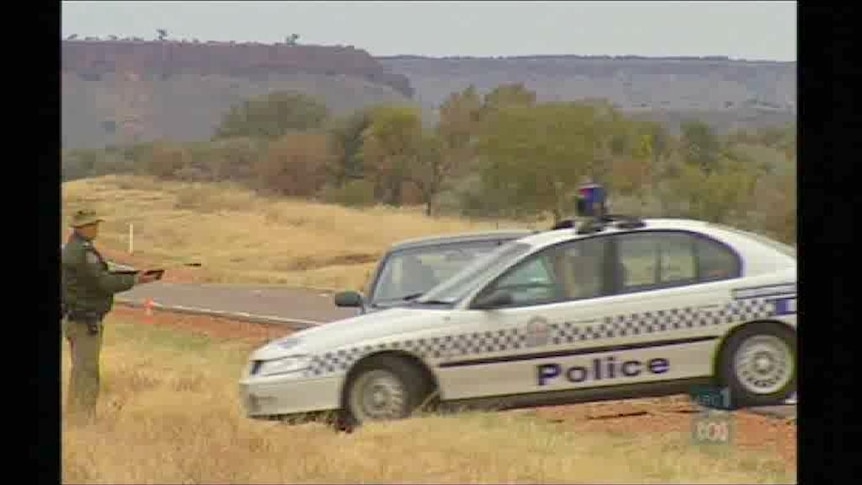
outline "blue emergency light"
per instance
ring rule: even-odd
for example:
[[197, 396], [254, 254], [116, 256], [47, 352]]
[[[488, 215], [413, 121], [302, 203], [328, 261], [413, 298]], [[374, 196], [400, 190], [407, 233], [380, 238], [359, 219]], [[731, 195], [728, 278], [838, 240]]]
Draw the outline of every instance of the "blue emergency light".
[[577, 215], [585, 220], [579, 223], [572, 219], [567, 219], [556, 222], [550, 229], [555, 230], [569, 228], [575, 228], [578, 234], [590, 234], [602, 231], [610, 225], [620, 229], [634, 229], [645, 227], [645, 222], [636, 216], [618, 215], [608, 214], [607, 209], [606, 190], [601, 184], [590, 183], [579, 186], [577, 196]]
[[606, 192], [603, 186], [593, 183], [581, 185], [578, 190], [577, 207], [577, 215], [583, 217], [601, 217], [607, 214], [606, 199]]

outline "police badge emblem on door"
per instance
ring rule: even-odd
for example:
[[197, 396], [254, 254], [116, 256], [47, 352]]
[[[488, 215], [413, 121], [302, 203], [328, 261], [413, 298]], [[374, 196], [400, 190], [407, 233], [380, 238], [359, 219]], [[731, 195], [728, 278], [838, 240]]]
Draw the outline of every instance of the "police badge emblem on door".
[[539, 317], [534, 317], [527, 323], [526, 330], [526, 343], [527, 347], [545, 346], [548, 342], [550, 337], [550, 327], [546, 319]]

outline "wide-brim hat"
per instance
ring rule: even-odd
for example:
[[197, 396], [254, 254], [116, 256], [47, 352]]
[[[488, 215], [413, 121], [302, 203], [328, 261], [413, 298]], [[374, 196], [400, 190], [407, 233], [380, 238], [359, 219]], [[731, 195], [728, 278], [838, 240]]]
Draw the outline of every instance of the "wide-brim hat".
[[77, 228], [101, 222], [105, 219], [100, 218], [94, 210], [83, 209], [75, 212], [71, 217], [69, 223], [70, 227]]

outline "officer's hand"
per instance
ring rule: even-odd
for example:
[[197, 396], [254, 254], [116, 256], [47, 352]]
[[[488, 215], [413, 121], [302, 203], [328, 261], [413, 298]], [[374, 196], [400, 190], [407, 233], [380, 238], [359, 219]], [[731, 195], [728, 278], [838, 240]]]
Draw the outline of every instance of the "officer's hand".
[[137, 274], [135, 283], [136, 285], [145, 284], [153, 282], [157, 280], [157, 274], [148, 274], [143, 272]]

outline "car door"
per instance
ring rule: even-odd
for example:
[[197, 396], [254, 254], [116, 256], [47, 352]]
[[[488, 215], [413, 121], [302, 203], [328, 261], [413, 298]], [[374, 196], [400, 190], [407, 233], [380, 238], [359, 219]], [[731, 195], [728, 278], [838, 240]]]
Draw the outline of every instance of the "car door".
[[[603, 330], [608, 334], [621, 337], [616, 358], [641, 364], [630, 364], [630, 369], [638, 366], [644, 371], [625, 382], [637, 383], [652, 381], [680, 379], [711, 375], [714, 353], [725, 330], [721, 326], [730, 321], [732, 304], [730, 283], [742, 273], [739, 258], [729, 247], [701, 235], [683, 231], [646, 231], [612, 234], [610, 251], [617, 267], [613, 279], [613, 311], [605, 317]], [[650, 362], [659, 361], [662, 372], [650, 372]]]
[[444, 400], [528, 393], [543, 390], [539, 373], [548, 362], [555, 362], [560, 351], [568, 351], [581, 345], [580, 340], [562, 331], [566, 322], [578, 325], [598, 321], [607, 310], [605, 303], [609, 295], [606, 237], [598, 236], [568, 242], [541, 250], [516, 263], [477, 293], [476, 302], [496, 291], [507, 291], [511, 297], [510, 304], [490, 309], [471, 308], [454, 312], [451, 324], [465, 337], [457, 340], [467, 343], [450, 351], [438, 365], [437, 374]]

